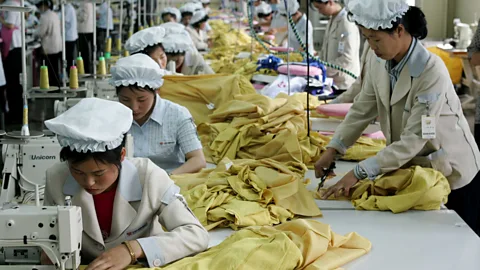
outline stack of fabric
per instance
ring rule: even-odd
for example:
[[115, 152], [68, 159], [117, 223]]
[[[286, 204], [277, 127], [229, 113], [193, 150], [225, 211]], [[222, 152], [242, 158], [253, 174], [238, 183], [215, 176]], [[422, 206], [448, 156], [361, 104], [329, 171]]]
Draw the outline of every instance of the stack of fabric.
[[270, 159], [256, 160], [233, 160], [225, 159], [214, 169], [204, 170], [196, 174], [175, 175], [171, 177], [180, 188], [190, 208], [208, 231], [216, 227], [224, 227], [228, 226], [234, 229], [251, 226], [262, 225], [273, 225], [283, 223], [297, 216], [303, 216], [310, 217], [321, 216], [321, 213], [311, 193], [306, 189], [303, 176], [307, 169], [303, 164], [296, 162], [281, 163]]
[[[450, 187], [447, 179], [439, 172], [433, 169], [416, 166], [408, 169], [400, 169], [388, 174], [383, 175], [374, 181], [367, 180], [361, 181], [355, 186], [351, 192], [351, 198], [338, 198], [341, 199], [350, 199], [357, 210], [391, 211], [394, 213], [399, 213], [407, 211], [411, 209], [418, 210], [439, 210], [441, 206], [447, 202], [450, 191]], [[315, 197], [320, 198], [322, 194], [316, 194]]]

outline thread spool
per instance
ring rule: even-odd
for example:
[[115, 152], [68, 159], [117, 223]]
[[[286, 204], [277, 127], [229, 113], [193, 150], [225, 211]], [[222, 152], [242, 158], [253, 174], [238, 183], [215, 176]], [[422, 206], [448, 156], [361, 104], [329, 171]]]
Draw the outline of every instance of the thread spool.
[[77, 89], [79, 88], [78, 77], [78, 71], [76, 66], [74, 65], [72, 65], [70, 69], [70, 74], [69, 83], [70, 89]]
[[121, 48], [122, 50], [121, 46], [122, 44], [121, 45], [121, 40], [122, 39], [118, 38], [116, 40], [116, 50], [117, 52], [121, 52]]
[[130, 51], [126, 50], [124, 52], [124, 57], [126, 57], [130, 56], [129, 52]]
[[133, 35], [133, 31], [128, 31], [128, 38], [129, 38]]
[[144, 26], [142, 25], [140, 26], [139, 27], [139, 31], [140, 31], [144, 30]]
[[79, 75], [84, 75], [85, 73], [84, 64], [83, 57], [82, 59], [80, 52], [78, 58], [77, 56], [76, 64], [77, 64], [76, 68]]
[[161, 19], [162, 18], [158, 17], [156, 19], [156, 24], [159, 25], [161, 24]]
[[155, 25], [153, 20], [150, 20], [150, 27], [153, 27]]
[[111, 55], [112, 43], [112, 38], [110, 37], [108, 37], [106, 41], [105, 52], [105, 58], [109, 59]]
[[100, 75], [106, 75], [106, 66], [105, 59], [103, 56], [99, 58], [99, 61], [97, 70], [97, 74]]
[[24, 126], [28, 126], [28, 106], [26, 103], [23, 107], [23, 121], [22, 125]]
[[49, 67], [45, 66], [45, 61], [42, 66], [40, 68], [40, 89], [45, 90], [49, 90], [50, 86], [49, 85], [49, 79], [48, 68]]

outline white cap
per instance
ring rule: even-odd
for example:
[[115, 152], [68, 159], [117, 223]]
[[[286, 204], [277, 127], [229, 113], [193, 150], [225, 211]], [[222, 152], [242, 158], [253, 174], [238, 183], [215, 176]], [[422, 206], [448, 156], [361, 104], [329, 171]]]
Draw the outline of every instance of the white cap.
[[350, 0], [346, 6], [347, 10], [352, 13], [351, 20], [368, 29], [378, 30], [379, 29], [389, 29], [393, 27], [393, 22], [404, 16], [409, 9], [409, 6], [405, 0], [384, 0], [380, 1], [376, 0]]
[[201, 3], [204, 4], [210, 4], [210, 0], [201, 0]]
[[141, 51], [150, 46], [155, 46], [153, 45], [161, 44], [164, 40], [165, 34], [165, 29], [161, 27], [151, 27], [140, 31], [134, 34], [129, 38], [125, 44], [125, 49], [129, 51], [130, 54], [136, 53]]
[[204, 5], [200, 2], [195, 2], [197, 3], [193, 3], [193, 4], [195, 8], [195, 12], [200, 10], [204, 9], [203, 6]]
[[296, 13], [299, 9], [300, 7], [298, 2], [296, 1], [298, 0], [280, 0], [278, 5], [278, 12], [281, 14], [287, 14], [287, 12], [285, 8], [285, 2], [287, 2], [287, 7], [290, 15], [292, 15]]
[[181, 32], [186, 31], [185, 27], [183, 24], [172, 22], [167, 22], [169, 23], [164, 23], [159, 26], [164, 28], [166, 32], [166, 36], [170, 33], [177, 33]]
[[162, 18], [164, 14], [174, 14], [176, 16], [176, 20], [178, 23], [181, 19], [181, 13], [179, 9], [172, 7], [168, 7], [164, 9], [163, 9], [161, 13]]
[[188, 12], [193, 14], [195, 12], [196, 8], [195, 4], [193, 3], [187, 3], [181, 7], [180, 8], [180, 12], [183, 13]]
[[53, 119], [45, 121], [46, 127], [58, 136], [59, 144], [63, 147], [69, 147], [72, 151], [83, 152], [91, 151], [92, 152], [103, 152], [114, 149], [120, 146], [124, 138], [124, 134], [128, 132], [132, 124], [133, 118], [131, 110], [119, 102], [96, 98], [84, 98], [77, 104], [62, 114]]
[[163, 43], [164, 49], [166, 53], [183, 53], [191, 51], [195, 51], [195, 46], [193, 42], [189, 33], [185, 30], [181, 31], [168, 31], [165, 42]]
[[262, 1], [256, 8], [255, 6], [255, 13], [258, 14], [269, 14], [273, 12], [272, 7], [268, 4], [266, 2]]
[[128, 57], [120, 58], [111, 69], [112, 78], [110, 80], [110, 84], [116, 87], [136, 85], [143, 88], [143, 87], [147, 86], [153, 89], [159, 89], [163, 84], [163, 76], [165, 75], [165, 71], [150, 57], [144, 54], [135, 54]]
[[191, 19], [190, 24], [192, 25], [200, 21], [206, 17], [208, 16], [205, 10], [203, 8], [202, 10], [196, 11], [193, 15]]

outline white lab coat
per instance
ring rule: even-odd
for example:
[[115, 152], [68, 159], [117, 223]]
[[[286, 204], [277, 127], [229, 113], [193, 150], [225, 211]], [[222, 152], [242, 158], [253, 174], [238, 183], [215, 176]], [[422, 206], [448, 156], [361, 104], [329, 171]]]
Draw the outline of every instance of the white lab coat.
[[[307, 19], [305, 14], [303, 14], [299, 21], [295, 24], [295, 28], [297, 32], [301, 38], [303, 43], [306, 44], [307, 36], [308, 35], [308, 52], [313, 55], [315, 52], [313, 45], [314, 41], [313, 40], [313, 26], [311, 22]], [[296, 37], [290, 24], [287, 21], [288, 25], [288, 46], [292, 48], [298, 52], [303, 50], [302, 46]], [[286, 40], [283, 45], [287, 46]], [[307, 22], [308, 24], [308, 34], [307, 32]], [[282, 19], [287, 20], [287, 17]]]
[[208, 48], [208, 37], [205, 31], [201, 30], [200, 29], [198, 33], [193, 27], [189, 26], [185, 28], [186, 29], [190, 35], [194, 44], [198, 51], [199, 50], [207, 50]]
[[137, 240], [142, 247], [149, 267], [159, 267], [182, 258], [203, 251], [208, 247], [209, 235], [188, 207], [183, 197], [178, 195], [180, 190], [168, 176], [165, 171], [146, 158], [134, 158], [123, 161], [114, 203], [111, 231], [110, 236], [105, 240], [103, 239], [97, 219], [93, 197], [82, 188], [71, 175], [67, 163], [58, 163], [47, 170], [45, 197], [45, 205], [64, 205], [65, 196], [72, 196], [72, 205], [81, 206], [84, 230], [82, 240], [82, 258], [91, 261], [105, 251], [119, 245], [124, 241]]
[[[355, 23], [349, 21], [347, 17], [347, 12], [344, 8], [337, 16], [330, 19], [327, 28], [320, 53], [320, 58], [325, 61], [339, 66], [357, 75], [360, 75], [360, 55], [359, 57], [361, 43], [359, 30]], [[335, 85], [340, 89], [347, 90], [355, 81], [355, 79], [343, 72], [331, 68], [327, 68], [327, 76], [333, 78]]]
[[186, 53], [184, 63], [181, 69], [181, 73], [184, 75], [190, 75], [209, 74], [213, 74], [215, 73], [211, 68], [205, 61], [202, 55], [198, 52], [196, 52], [190, 51]]

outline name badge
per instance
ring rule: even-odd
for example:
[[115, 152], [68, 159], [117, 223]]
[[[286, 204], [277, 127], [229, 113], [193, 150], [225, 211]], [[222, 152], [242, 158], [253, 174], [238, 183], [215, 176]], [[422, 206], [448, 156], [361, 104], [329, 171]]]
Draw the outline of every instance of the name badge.
[[436, 130], [435, 117], [424, 115], [422, 115], [422, 138], [425, 139], [435, 139], [436, 137]]
[[344, 41], [340, 41], [338, 45], [338, 53], [343, 54], [345, 51], [345, 43]]

